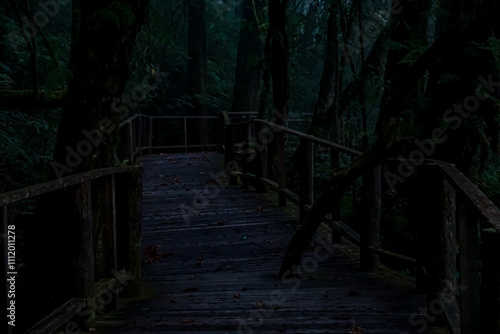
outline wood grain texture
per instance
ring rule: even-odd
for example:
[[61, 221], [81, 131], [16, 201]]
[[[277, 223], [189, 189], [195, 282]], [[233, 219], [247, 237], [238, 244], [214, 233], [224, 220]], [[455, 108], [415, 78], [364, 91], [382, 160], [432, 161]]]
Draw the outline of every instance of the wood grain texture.
[[[331, 232], [323, 229], [313, 238], [314, 242], [308, 250], [297, 276], [289, 276], [283, 280], [276, 279], [285, 250], [298, 224], [298, 217], [291, 214], [291, 207], [279, 208], [276, 193], [257, 193], [245, 190], [238, 186], [228, 186], [221, 174], [224, 170], [223, 157], [214, 153], [200, 154], [151, 156], [142, 158], [144, 172], [142, 246], [143, 262], [143, 288], [151, 291], [150, 298], [133, 302], [122, 308], [120, 312], [102, 315], [98, 318], [96, 331], [103, 333], [351, 333], [354, 323], [362, 329], [361, 333], [430, 333], [430, 323], [426, 323], [419, 310], [425, 307], [425, 299], [412, 291], [413, 279], [394, 273], [382, 268], [376, 273], [364, 273], [359, 270], [359, 249], [346, 240], [343, 244], [328, 244], [327, 237]], [[144, 251], [155, 246], [159, 255], [149, 261]]]

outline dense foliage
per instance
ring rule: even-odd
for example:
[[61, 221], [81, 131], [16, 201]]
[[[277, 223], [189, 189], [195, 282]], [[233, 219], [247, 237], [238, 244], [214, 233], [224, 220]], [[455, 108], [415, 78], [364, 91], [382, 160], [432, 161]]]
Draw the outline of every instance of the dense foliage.
[[[435, 127], [449, 131], [453, 124], [442, 117], [444, 111], [468, 97], [478, 85], [478, 76], [498, 78], [500, 66], [500, 44], [494, 33], [481, 28], [478, 18], [496, 9], [491, 1], [466, 1], [461, 4], [432, 1], [386, 0], [318, 1], [298, 0], [288, 3], [286, 10], [286, 35], [289, 59], [287, 78], [282, 78], [289, 90], [286, 106], [292, 118], [314, 113], [309, 132], [364, 151], [385, 134], [383, 125], [392, 120], [391, 136], [424, 140]], [[59, 102], [57, 92], [65, 91], [74, 72], [69, 68], [72, 46], [76, 43], [75, 14], [70, 1], [56, 1], [50, 5], [33, 0], [10, 1], [0, 4], [0, 108], [0, 191], [6, 191], [48, 179], [64, 100]], [[240, 31], [247, 23], [264, 48], [263, 53], [246, 57], [248, 68], [257, 65], [263, 75], [258, 88], [266, 105], [272, 105], [269, 64], [275, 46], [267, 45], [272, 7], [265, 1], [251, 1], [255, 24], [241, 19], [244, 1], [225, 0], [205, 2], [207, 26], [206, 97], [190, 93], [188, 67], [189, 23], [188, 2], [181, 0], [152, 0], [144, 11], [148, 18], [135, 42], [126, 76], [126, 93], [137, 87], [147, 88], [144, 77], [163, 72], [163, 80], [131, 110], [131, 114], [140, 112], [152, 115], [180, 115], [191, 113], [197, 102], [203, 99], [211, 116], [233, 107]], [[498, 88], [481, 105], [473, 116], [464, 120], [457, 131], [451, 131], [447, 141], [439, 146], [432, 158], [447, 160], [455, 164], [496, 202], [500, 203], [498, 164]], [[411, 223], [406, 220], [405, 184], [395, 190], [400, 194], [384, 212], [388, 235], [402, 230], [403, 240], [412, 233]], [[119, 30], [133, 23], [134, 12], [119, 2], [110, 0], [110, 6], [95, 12], [94, 16]], [[384, 108], [405, 85], [407, 73], [426, 58], [425, 73], [414, 87], [409, 88], [401, 109], [388, 115]], [[320, 191], [331, 176], [330, 152], [318, 151], [316, 155], [316, 191]], [[360, 184], [353, 184], [350, 199], [344, 200], [345, 219], [355, 221]], [[22, 92], [32, 92], [32, 107], [15, 107], [15, 98]], [[40, 107], [42, 92], [47, 99], [60, 104], [54, 107]], [[464, 37], [456, 39], [451, 32], [467, 25]], [[347, 166], [351, 160], [340, 155], [337, 167]], [[384, 184], [385, 197], [394, 196], [394, 189]], [[289, 187], [298, 186], [294, 173], [290, 173]], [[168, 140], [177, 133], [165, 131], [161, 136]], [[410, 144], [401, 151], [403, 157], [413, 148]], [[437, 55], [431, 53], [440, 45], [446, 45]], [[295, 146], [286, 153], [296, 158]], [[390, 244], [399, 237], [388, 237]], [[296, 169], [291, 158], [290, 171]]]

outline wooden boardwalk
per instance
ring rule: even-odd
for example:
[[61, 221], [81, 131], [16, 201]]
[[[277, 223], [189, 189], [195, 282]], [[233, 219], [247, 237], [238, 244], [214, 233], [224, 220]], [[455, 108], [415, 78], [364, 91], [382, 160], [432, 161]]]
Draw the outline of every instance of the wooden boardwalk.
[[[303, 264], [304, 270], [297, 276], [282, 281], [275, 278], [287, 245], [297, 225], [297, 219], [291, 210], [278, 207], [273, 194], [257, 194], [237, 186], [219, 185], [210, 177], [223, 171], [223, 157], [215, 153], [198, 154], [153, 156], [144, 158], [144, 196], [142, 242], [144, 261], [149, 260], [145, 250], [155, 245], [160, 255], [153, 263], [143, 263], [143, 286], [147, 297], [130, 303], [118, 312], [100, 315], [96, 330], [100, 333], [352, 333], [381, 333], [385, 334], [422, 333], [428, 322], [419, 312], [425, 308], [425, 299], [412, 291], [413, 279], [384, 270], [374, 274], [358, 271], [357, 249], [348, 243], [333, 245], [326, 240], [327, 230], [317, 234]], [[208, 190], [208, 197], [195, 196]]]

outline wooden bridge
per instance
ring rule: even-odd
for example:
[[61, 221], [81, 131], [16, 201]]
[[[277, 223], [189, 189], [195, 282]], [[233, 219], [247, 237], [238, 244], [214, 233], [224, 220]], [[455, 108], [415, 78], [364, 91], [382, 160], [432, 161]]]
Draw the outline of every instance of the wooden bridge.
[[[6, 279], [17, 276], [16, 320], [20, 327], [35, 315], [40, 321], [28, 325], [22, 332], [39, 333], [92, 331], [104, 333], [399, 333], [499, 333], [499, 266], [493, 254], [498, 254], [500, 214], [496, 206], [453, 166], [440, 161], [427, 161], [419, 170], [415, 190], [414, 205], [422, 209], [415, 214], [418, 220], [416, 256], [412, 257], [380, 248], [379, 222], [372, 220], [360, 223], [355, 230], [340, 220], [340, 203], [332, 203], [332, 210], [313, 239], [300, 267], [282, 279], [276, 277], [286, 248], [297, 226], [311, 208], [317, 182], [314, 171], [316, 151], [328, 152], [333, 169], [356, 158], [360, 152], [326, 140], [307, 135], [291, 127], [254, 119], [252, 113], [223, 113], [221, 118], [211, 118], [214, 141], [208, 144], [225, 153], [185, 153], [195, 146], [188, 143], [188, 117], [182, 117], [185, 142], [173, 145], [153, 145], [155, 117], [136, 115], [122, 124], [120, 161], [126, 160], [133, 165], [92, 171], [0, 195], [3, 215]], [[47, 213], [55, 224], [40, 224], [40, 215], [10, 215], [36, 198], [47, 197], [44, 203], [50, 203], [50, 194], [65, 193], [66, 200], [51, 207], [65, 208], [63, 216], [53, 211]], [[369, 199], [366, 209], [375, 214], [380, 212], [380, 166], [371, 173], [373, 182], [360, 196]], [[8, 236], [11, 229], [20, 236], [15, 247], [27, 264], [12, 273]], [[300, 147], [301, 155], [299, 173], [287, 174], [287, 147]], [[417, 273], [412, 277], [390, 270], [381, 262]], [[157, 151], [184, 148], [184, 154], [150, 154]], [[273, 150], [277, 160], [275, 171], [270, 168], [268, 150]], [[401, 161], [393, 159], [385, 168], [396, 170]], [[48, 299], [50, 289], [57, 298]], [[12, 300], [6, 293], [6, 306]]]

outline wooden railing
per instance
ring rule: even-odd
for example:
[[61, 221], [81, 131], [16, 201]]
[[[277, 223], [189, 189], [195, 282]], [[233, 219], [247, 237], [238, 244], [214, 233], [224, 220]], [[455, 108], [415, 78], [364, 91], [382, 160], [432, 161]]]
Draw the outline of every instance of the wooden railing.
[[[359, 233], [340, 220], [340, 212], [334, 212], [323, 220], [332, 228], [332, 242], [340, 242], [343, 237], [360, 247], [360, 269], [377, 269], [379, 258], [394, 260], [414, 268], [417, 273], [417, 289], [427, 295], [427, 305], [421, 305], [429, 314], [421, 314], [425, 321], [408, 320], [419, 324], [417, 331], [432, 323], [445, 323], [452, 334], [500, 333], [500, 263], [496, 260], [500, 242], [500, 211], [472, 182], [453, 166], [445, 162], [428, 160], [421, 166], [415, 183], [423, 187], [415, 190], [418, 195], [413, 198], [421, 214], [412, 219], [418, 227], [418, 257], [414, 258], [389, 250], [380, 248], [380, 222], [366, 221], [361, 223]], [[330, 150], [333, 157], [331, 161], [338, 161], [338, 153], [356, 158], [360, 152], [333, 142], [312, 136], [263, 120], [254, 119], [235, 123], [225, 114], [225, 154], [226, 166], [236, 159], [241, 170], [233, 173], [231, 182], [236, 183], [236, 177], [255, 180], [256, 189], [262, 191], [268, 186], [278, 192], [280, 205], [285, 206], [287, 199], [298, 205], [300, 212], [300, 222], [304, 219], [314, 199], [313, 187], [314, 181], [314, 149], [321, 146]], [[300, 186], [297, 194], [287, 187], [287, 175], [285, 151], [285, 134], [300, 138], [300, 163], [299, 169]], [[366, 192], [361, 196], [368, 199], [367, 203], [378, 203], [379, 208], [363, 208], [380, 212], [381, 198], [380, 192], [381, 168], [377, 167], [362, 180], [371, 186], [362, 188]], [[271, 180], [268, 176], [268, 146], [272, 140], [276, 156], [277, 179]], [[341, 207], [338, 203], [332, 203], [334, 211]], [[338, 164], [332, 163], [332, 169], [339, 168]], [[234, 138], [238, 132], [240, 142]], [[415, 314], [422, 313], [417, 307]]]
[[[23, 282], [29, 281], [43, 292], [55, 288], [41, 285], [42, 277], [52, 277], [56, 280], [55, 289], [51, 293], [61, 296], [66, 294], [56, 289], [67, 287], [72, 291], [69, 299], [47, 317], [29, 329], [28, 333], [49, 333], [63, 326], [72, 330], [87, 330], [93, 326], [95, 312], [111, 308], [116, 308], [119, 292], [125, 289], [128, 295], [138, 294], [141, 278], [141, 265], [140, 242], [142, 190], [142, 166], [126, 166], [94, 170], [87, 172], [1, 194], [0, 199], [3, 215], [3, 231], [6, 241], [8, 235], [15, 235], [17, 228], [14, 221], [9, 220], [9, 207], [15, 205], [18, 201], [45, 198], [43, 203], [48, 205], [43, 215], [35, 215], [33, 224], [23, 227], [23, 249], [17, 249], [17, 253], [23, 253], [31, 263], [44, 262], [43, 272], [32, 273], [34, 277], [25, 277], [29, 274], [24, 272]], [[100, 233], [102, 245], [102, 280], [96, 283], [96, 240]], [[18, 275], [14, 268], [7, 265], [14, 260], [3, 246], [7, 277]], [[29, 302], [42, 305], [51, 296], [47, 295], [41, 300], [34, 299]], [[60, 267], [67, 266], [70, 273], [65, 276], [56, 270]], [[22, 294], [24, 286], [18, 286], [17, 296]], [[58, 201], [55, 203], [47, 200], [47, 196]], [[68, 323], [74, 315], [78, 320]], [[17, 236], [22, 233], [18, 229]], [[75, 283], [67, 285], [67, 281]], [[18, 322], [17, 328], [22, 327]], [[65, 254], [71, 254], [68, 258]]]
[[[180, 149], [184, 149], [184, 153], [188, 153], [189, 149], [216, 149], [220, 152], [223, 152], [224, 139], [224, 129], [226, 122], [232, 119], [238, 121], [249, 121], [256, 118], [258, 113], [253, 111], [246, 112], [222, 112], [217, 116], [150, 116], [142, 114], [136, 114], [124, 121], [120, 125], [121, 151], [120, 157], [121, 161], [126, 160], [130, 162], [135, 162], [137, 157], [145, 153], [151, 154], [153, 151], [160, 151]], [[182, 120], [182, 144], [159, 145], [154, 143], [157, 133], [154, 133], [154, 123], [160, 120]], [[214, 122], [212, 126], [216, 135], [208, 138], [209, 142], [205, 144], [194, 144], [189, 142], [189, 130], [188, 121], [194, 121], [197, 120], [208, 120]], [[301, 122], [304, 120], [297, 118], [288, 118], [285, 122], [287, 126], [293, 123]], [[310, 117], [312, 114], [306, 114], [305, 117]]]
[[451, 333], [500, 333], [500, 264], [497, 259], [500, 248], [500, 211], [471, 181], [452, 165], [441, 161], [428, 161], [421, 172], [419, 205], [422, 209], [422, 216], [420, 232], [421, 244], [418, 261], [421, 267], [426, 267], [426, 275], [422, 275], [417, 283], [425, 289], [428, 303], [427, 307], [432, 311], [434, 306], [434, 316], [439, 316], [441, 311], [438, 307], [442, 305], [447, 323]]
[[[126, 159], [132, 162], [136, 162], [136, 157], [142, 155], [145, 151], [150, 154], [154, 150], [184, 149], [185, 154], [191, 148], [217, 148], [219, 141], [216, 135], [217, 140], [211, 140], [215, 138], [210, 138], [211, 142], [204, 144], [191, 144], [188, 140], [188, 120], [207, 120], [218, 121], [218, 116], [149, 116], [142, 114], [137, 114], [120, 123], [120, 137], [123, 141], [121, 144], [122, 150], [120, 158]], [[154, 130], [154, 122], [162, 119], [171, 120], [182, 120], [182, 136], [183, 144], [161, 145], [154, 145], [153, 141], [155, 136]], [[223, 128], [218, 128], [219, 124], [217, 121], [215, 127], [218, 134]]]
[[[332, 203], [332, 213], [324, 218], [324, 223], [331, 227], [333, 242], [342, 242], [342, 237], [360, 247], [360, 269], [376, 270], [380, 258], [400, 261], [415, 268], [417, 273], [417, 289], [427, 295], [427, 304], [414, 311], [418, 314], [424, 308], [429, 314], [421, 314], [427, 322], [446, 323], [451, 333], [500, 333], [500, 266], [496, 259], [500, 237], [500, 211], [476, 186], [453, 166], [444, 162], [428, 160], [418, 169], [415, 193], [412, 200], [420, 209], [413, 219], [418, 227], [416, 259], [380, 247], [380, 223], [367, 218], [356, 231], [341, 220], [340, 203]], [[110, 291], [110, 287], [116, 290], [119, 280], [116, 276], [97, 283], [91, 278], [95, 275], [89, 268], [95, 268], [93, 235], [96, 226], [101, 226], [104, 264], [107, 271], [115, 273], [123, 267], [131, 274], [130, 287], [136, 290], [140, 281], [140, 230], [141, 176], [140, 167], [118, 167], [89, 172], [0, 195], [0, 203], [3, 207], [4, 230], [8, 225], [8, 207], [17, 201], [55, 192], [70, 191], [73, 207], [68, 212], [74, 213], [67, 220], [77, 222], [79, 239], [72, 245], [78, 254], [77, 282], [81, 282], [76, 295], [32, 329], [47, 330], [68, 321], [68, 317], [81, 314], [81, 305], [87, 304], [88, 310], [96, 307], [88, 302], [99, 295], [95, 291]], [[235, 183], [238, 176], [243, 180], [253, 180], [258, 191], [265, 191], [270, 187], [278, 192], [280, 205], [285, 206], [289, 200], [299, 206], [301, 221], [306, 217], [314, 200], [314, 183], [315, 149], [330, 152], [331, 169], [340, 168], [340, 155], [351, 159], [361, 155], [359, 151], [264, 120], [255, 119], [256, 112], [220, 113], [214, 145], [225, 154], [226, 166], [236, 160], [241, 169], [231, 174], [231, 182]], [[121, 124], [126, 150], [125, 158], [132, 162], [146, 150], [163, 149], [200, 147], [189, 143], [187, 121], [194, 116], [155, 116], [135, 115]], [[184, 145], [153, 146], [153, 121], [157, 118], [184, 119]], [[287, 186], [286, 145], [292, 142], [291, 137], [299, 138], [299, 190], [294, 192]], [[368, 210], [380, 210], [381, 196], [380, 191], [381, 167], [377, 167], [365, 176], [362, 198], [367, 198]], [[272, 179], [268, 174], [271, 148], [276, 158], [276, 179]], [[93, 215], [96, 209], [93, 203], [101, 203], [100, 215]]]

